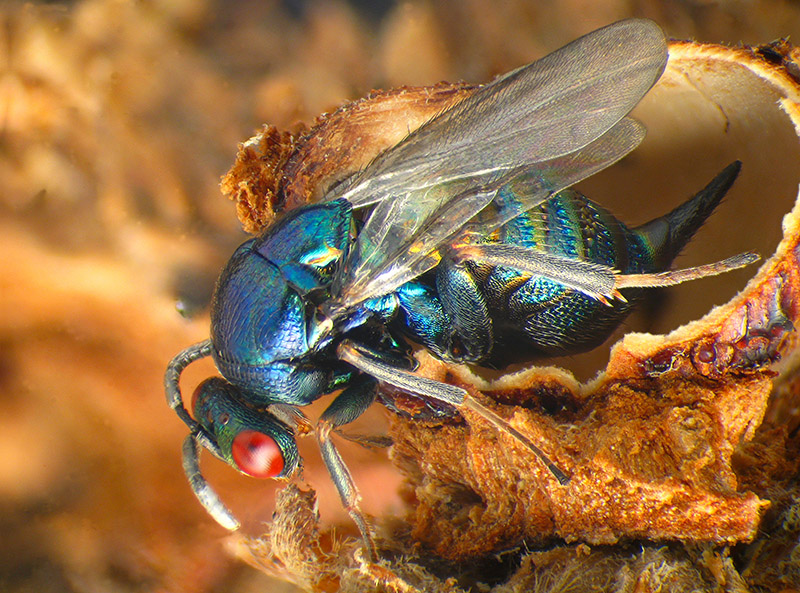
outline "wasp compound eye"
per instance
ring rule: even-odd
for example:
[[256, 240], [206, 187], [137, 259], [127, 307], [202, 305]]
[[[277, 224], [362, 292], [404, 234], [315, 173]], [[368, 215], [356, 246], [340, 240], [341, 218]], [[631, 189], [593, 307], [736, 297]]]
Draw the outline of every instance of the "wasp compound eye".
[[243, 430], [233, 438], [231, 453], [237, 467], [240, 471], [252, 477], [259, 478], [273, 478], [279, 476], [283, 471], [285, 462], [281, 449], [275, 440], [270, 436], [254, 430]]

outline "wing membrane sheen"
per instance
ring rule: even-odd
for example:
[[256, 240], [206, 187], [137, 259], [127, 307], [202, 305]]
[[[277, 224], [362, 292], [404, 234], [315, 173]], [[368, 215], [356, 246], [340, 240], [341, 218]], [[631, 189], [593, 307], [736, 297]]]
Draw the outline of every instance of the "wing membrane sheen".
[[538, 205], [557, 192], [605, 168], [635, 148], [644, 136], [643, 125], [625, 117], [657, 80], [666, 64], [666, 42], [660, 29], [652, 21], [631, 19], [597, 30], [539, 60], [502, 76], [422, 125], [394, 147], [381, 154], [346, 185], [325, 199], [344, 197], [356, 208], [373, 206], [333, 288], [332, 310], [347, 310], [368, 299], [386, 294], [437, 265], [449, 242], [466, 239], [471, 233], [488, 233], [522, 213]]

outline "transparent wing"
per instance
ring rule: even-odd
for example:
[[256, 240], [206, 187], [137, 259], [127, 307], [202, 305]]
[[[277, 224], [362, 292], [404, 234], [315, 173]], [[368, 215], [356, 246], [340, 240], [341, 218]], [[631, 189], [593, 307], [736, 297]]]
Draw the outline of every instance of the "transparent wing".
[[666, 62], [666, 43], [662, 32], [654, 23], [644, 20], [628, 20], [600, 29], [539, 60], [499, 78], [423, 125], [393, 148], [381, 154], [346, 186], [327, 198], [347, 198], [355, 208], [374, 205], [334, 289], [331, 310], [351, 308], [364, 300], [387, 293], [438, 263], [437, 247], [465, 232], [486, 232], [544, 201], [549, 196], [607, 166], [631, 151], [643, 137], [642, 126], [624, 117], [659, 78]]
[[474, 179], [477, 184], [500, 177], [521, 164], [552, 159], [575, 151], [590, 143], [612, 127], [634, 107], [660, 76], [667, 59], [666, 42], [663, 33], [656, 24], [648, 20], [630, 19], [599, 29], [536, 61], [500, 77], [429, 121], [392, 148], [377, 157], [348, 183], [338, 187], [327, 199], [345, 198], [358, 208], [400, 195], [457, 180]]
[[464, 226], [463, 235], [475, 234], [480, 236], [490, 233], [519, 215], [539, 205], [556, 193], [589, 177], [613, 164], [635, 149], [645, 137], [646, 131], [642, 124], [630, 118], [624, 118], [612, 128], [590, 144], [575, 152], [527, 166], [509, 176], [503, 183], [493, 200], [473, 219]]
[[[419, 210], [413, 206], [421, 197], [413, 193], [379, 203], [363, 228], [334, 290], [337, 297], [332, 309], [346, 309], [366, 300], [391, 292], [404, 283], [435, 267], [441, 259], [439, 247], [452, 241], [469, 242], [472, 235], [480, 236], [493, 231], [518, 215], [540, 204], [553, 194], [578, 182], [618, 160], [635, 148], [644, 136], [644, 126], [633, 120], [625, 119], [600, 138], [579, 152], [511, 171], [508, 176], [498, 181], [498, 187], [488, 186], [477, 192], [467, 191], [463, 194], [454, 194], [454, 199], [444, 202], [419, 225]], [[418, 227], [413, 234], [406, 233], [405, 228]]]

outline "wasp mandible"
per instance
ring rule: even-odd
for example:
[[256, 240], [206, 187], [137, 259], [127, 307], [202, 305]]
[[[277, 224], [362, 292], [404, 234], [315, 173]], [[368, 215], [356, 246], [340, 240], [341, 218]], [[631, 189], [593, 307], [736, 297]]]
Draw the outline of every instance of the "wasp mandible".
[[[301, 465], [294, 435], [309, 422], [298, 408], [341, 389], [314, 428], [321, 453], [344, 504], [372, 554], [375, 548], [354, 482], [330, 435], [359, 416], [374, 402], [381, 383], [460, 410], [471, 409], [496, 428], [526, 445], [562, 485], [569, 478], [538, 446], [460, 388], [415, 375], [408, 354], [410, 343], [420, 344], [442, 360], [499, 367], [521, 359], [580, 352], [601, 343], [624, 318], [645, 287], [665, 286], [742, 267], [758, 258], [748, 253], [697, 268], [665, 273], [672, 260], [711, 213], [736, 178], [740, 164], [732, 164], [691, 200], [648, 224], [631, 229], [569, 187], [624, 157], [642, 141], [645, 127], [627, 115], [660, 77], [668, 57], [663, 32], [652, 21], [631, 19], [600, 29], [533, 63], [498, 78], [436, 116], [331, 191], [320, 202], [288, 211], [260, 236], [238, 247], [219, 277], [212, 302], [210, 339], [185, 349], [170, 362], [165, 379], [168, 402], [190, 429], [183, 451], [184, 467], [195, 494], [216, 521], [232, 530], [240, 525], [201, 475], [198, 460], [202, 446], [246, 475], [288, 479]], [[221, 376], [204, 381], [195, 392], [192, 416], [184, 405], [179, 386], [180, 374], [189, 363], [212, 355]]]

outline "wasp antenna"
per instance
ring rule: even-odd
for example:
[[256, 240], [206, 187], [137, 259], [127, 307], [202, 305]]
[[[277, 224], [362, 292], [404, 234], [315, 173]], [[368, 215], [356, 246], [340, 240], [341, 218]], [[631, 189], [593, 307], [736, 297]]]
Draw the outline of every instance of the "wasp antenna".
[[181, 374], [187, 366], [197, 360], [211, 355], [212, 349], [212, 344], [210, 340], [204, 340], [185, 349], [175, 356], [169, 363], [166, 370], [164, 380], [165, 391], [168, 404], [189, 427], [194, 432], [199, 431], [199, 426], [186, 409], [182, 397], [179, 384]]
[[185, 407], [179, 385], [180, 377], [184, 369], [192, 362], [211, 355], [212, 345], [210, 340], [205, 340], [187, 348], [174, 357], [168, 364], [164, 379], [166, 397], [169, 405], [189, 428], [196, 442], [206, 448], [216, 457], [225, 461], [221, 451], [216, 443], [194, 419]]
[[193, 433], [184, 440], [183, 449], [183, 465], [184, 471], [193, 492], [201, 504], [212, 517], [223, 527], [231, 531], [239, 530], [241, 524], [221, 500], [217, 494], [202, 475], [199, 465], [199, 456], [202, 446]]

